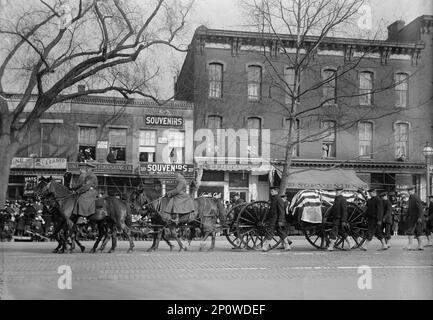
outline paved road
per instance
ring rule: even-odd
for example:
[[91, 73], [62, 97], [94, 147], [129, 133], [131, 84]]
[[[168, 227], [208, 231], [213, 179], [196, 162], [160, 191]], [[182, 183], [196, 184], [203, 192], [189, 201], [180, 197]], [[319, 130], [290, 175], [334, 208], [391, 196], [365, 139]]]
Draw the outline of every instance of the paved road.
[[[357, 250], [349, 252], [338, 251], [326, 252], [315, 250], [302, 237], [293, 238], [295, 247], [292, 252], [273, 251], [266, 253], [255, 251], [234, 251], [223, 237], [218, 241], [215, 252], [198, 252], [198, 242], [193, 244], [189, 251], [180, 253], [176, 251], [170, 252], [167, 245], [161, 244], [160, 252], [150, 253], [145, 252], [151, 242], [136, 242], [136, 251], [131, 254], [126, 254], [127, 242], [120, 242], [117, 252], [99, 254], [79, 253], [59, 255], [50, 253], [55, 243], [1, 243], [0, 286], [1, 299], [265, 299], [433, 299], [433, 248], [428, 246], [424, 251], [411, 251], [401, 250], [407, 240], [401, 237], [394, 239], [392, 248], [384, 252], [378, 251], [379, 243], [375, 241], [368, 252]], [[71, 266], [72, 276], [72, 289], [59, 290], [58, 285], [58, 268], [63, 265]], [[369, 284], [360, 280], [359, 266], [371, 267], [371, 289], [359, 290], [358, 283]], [[85, 243], [88, 249], [92, 243]]]

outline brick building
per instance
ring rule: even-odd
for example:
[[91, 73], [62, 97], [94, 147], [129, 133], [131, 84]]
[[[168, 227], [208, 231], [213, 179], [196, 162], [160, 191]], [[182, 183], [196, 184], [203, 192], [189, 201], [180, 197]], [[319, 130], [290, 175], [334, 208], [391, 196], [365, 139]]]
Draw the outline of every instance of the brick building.
[[[303, 73], [301, 87], [313, 87], [316, 80], [356, 60], [356, 66], [340, 78], [312, 94], [308, 94], [298, 102], [300, 110], [316, 103], [331, 92], [348, 92], [350, 97], [339, 99], [329, 105], [327, 114], [314, 114], [310, 112], [296, 121], [299, 144], [294, 148], [292, 170], [338, 168], [355, 175], [368, 184], [389, 190], [415, 185], [420, 193], [425, 197], [425, 160], [421, 151], [426, 141], [433, 141], [432, 126], [433, 122], [432, 89], [432, 16], [422, 16], [405, 26], [401, 21], [388, 26], [388, 40], [369, 40], [342, 38], [326, 38], [318, 48], [311, 67]], [[270, 149], [272, 168], [269, 173], [257, 169], [254, 165], [240, 161], [242, 154], [237, 153], [235, 163], [215, 164], [203, 163], [201, 155], [195, 155], [196, 165], [203, 169], [202, 192], [222, 192], [226, 201], [236, 190], [247, 200], [268, 199], [268, 185], [278, 178], [285, 150], [281, 143], [288, 131], [286, 114], [284, 110], [284, 94], [275, 89], [279, 85], [271, 75], [272, 71], [282, 78], [290, 77], [290, 63], [280, 50], [291, 50], [294, 38], [289, 36], [211, 29], [201, 26], [196, 30], [176, 84], [176, 99], [189, 101], [195, 104], [194, 119], [195, 130], [206, 128], [216, 129], [225, 128], [256, 130], [270, 129]], [[337, 128], [334, 116], [340, 111], [339, 117], [354, 121], [351, 126]], [[321, 186], [294, 181], [289, 185], [292, 190]], [[329, 132], [314, 139], [302, 139], [313, 135], [324, 128]], [[306, 38], [306, 46], [316, 41], [315, 37]], [[358, 92], [370, 90], [371, 94], [358, 96]], [[353, 108], [348, 111], [340, 112], [350, 104]], [[332, 186], [333, 173], [329, 177]]]
[[[79, 174], [78, 163], [84, 157], [95, 162], [100, 191], [112, 195], [121, 195], [143, 182], [147, 187], [163, 191], [174, 187], [174, 169], [180, 169], [184, 171], [188, 181], [194, 176], [192, 136], [193, 138], [193, 107], [191, 103], [178, 101], [171, 101], [161, 107], [152, 101], [141, 99], [127, 99], [103, 96], [87, 96], [53, 106], [40, 118], [28, 134], [25, 143], [12, 162], [9, 189], [9, 198], [18, 198], [31, 192], [31, 186], [39, 176], [51, 176], [60, 181], [64, 181], [65, 173], [69, 171], [74, 179]], [[20, 97], [16, 95], [7, 95], [10, 108], [18, 103]], [[31, 110], [32, 102], [26, 107]]]

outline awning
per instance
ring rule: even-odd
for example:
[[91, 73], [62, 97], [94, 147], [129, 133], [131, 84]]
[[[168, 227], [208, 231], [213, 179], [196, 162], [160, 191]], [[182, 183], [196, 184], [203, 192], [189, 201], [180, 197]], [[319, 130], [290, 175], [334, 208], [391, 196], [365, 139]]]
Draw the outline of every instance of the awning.
[[[288, 188], [297, 189], [322, 189], [329, 190], [338, 187], [342, 187], [347, 190], [356, 190], [360, 188], [368, 188], [368, 184], [360, 179], [356, 174], [354, 170], [332, 169], [325, 169], [321, 170], [313, 169], [290, 169]], [[282, 167], [277, 167], [275, 171], [281, 179], [282, 171]]]

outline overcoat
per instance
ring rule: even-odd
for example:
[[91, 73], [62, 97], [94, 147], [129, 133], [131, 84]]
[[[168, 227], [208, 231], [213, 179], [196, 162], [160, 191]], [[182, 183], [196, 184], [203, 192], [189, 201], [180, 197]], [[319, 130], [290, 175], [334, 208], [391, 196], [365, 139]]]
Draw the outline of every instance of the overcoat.
[[80, 194], [78, 201], [78, 212], [80, 216], [89, 216], [95, 214], [95, 202], [97, 195], [97, 191], [96, 189], [98, 185], [98, 181], [96, 175], [92, 172], [88, 172], [80, 175], [75, 188], [77, 193]]
[[166, 196], [170, 198], [170, 199], [164, 211], [167, 213], [185, 214], [194, 211], [194, 204], [192, 198], [186, 193], [187, 185], [186, 181], [184, 177], [179, 177], [175, 180], [177, 180], [177, 184], [176, 188], [166, 193]]

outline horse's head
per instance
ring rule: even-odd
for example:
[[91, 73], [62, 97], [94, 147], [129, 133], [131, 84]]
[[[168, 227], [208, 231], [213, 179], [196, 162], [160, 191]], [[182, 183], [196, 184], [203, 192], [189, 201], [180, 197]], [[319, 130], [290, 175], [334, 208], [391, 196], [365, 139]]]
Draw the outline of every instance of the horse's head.
[[51, 181], [51, 179], [50, 178], [46, 178], [42, 176], [42, 177], [39, 178], [38, 183], [34, 190], [34, 194], [39, 198], [43, 198], [47, 196], [50, 192], [49, 189], [49, 185]]

